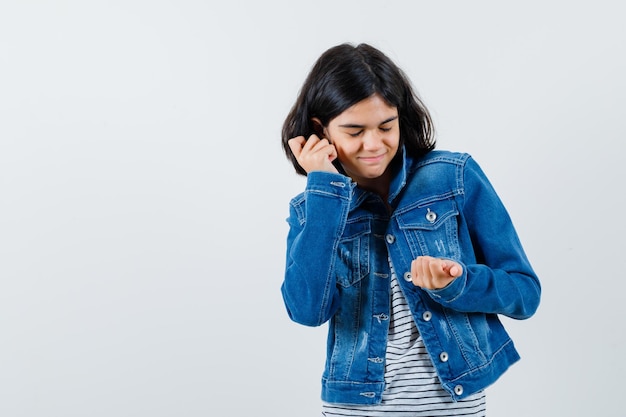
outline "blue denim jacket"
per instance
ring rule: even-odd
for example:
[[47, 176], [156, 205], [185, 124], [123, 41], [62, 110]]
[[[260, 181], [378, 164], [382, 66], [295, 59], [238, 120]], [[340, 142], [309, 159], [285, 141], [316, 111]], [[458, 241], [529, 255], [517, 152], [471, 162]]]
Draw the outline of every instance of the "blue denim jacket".
[[[432, 151], [418, 161], [406, 156], [391, 183], [389, 202], [393, 209], [390, 213], [379, 196], [361, 189], [345, 175], [323, 172], [309, 172], [305, 191], [290, 201], [289, 231], [287, 239], [286, 273], [281, 290], [289, 316], [293, 321], [310, 326], [318, 326], [329, 321], [326, 364], [322, 379], [322, 400], [335, 403], [370, 404], [380, 403], [384, 386], [385, 356], [390, 314], [390, 259], [415, 321], [444, 388], [455, 401], [483, 389], [496, 380], [519, 356], [511, 340], [498, 318], [499, 314], [518, 319], [528, 318], [536, 311], [540, 298], [540, 284], [526, 256], [507, 211], [479, 166], [469, 155], [442, 151]], [[463, 266], [463, 274], [443, 289], [427, 290], [414, 286], [410, 274], [411, 261], [422, 254], [455, 260]]]

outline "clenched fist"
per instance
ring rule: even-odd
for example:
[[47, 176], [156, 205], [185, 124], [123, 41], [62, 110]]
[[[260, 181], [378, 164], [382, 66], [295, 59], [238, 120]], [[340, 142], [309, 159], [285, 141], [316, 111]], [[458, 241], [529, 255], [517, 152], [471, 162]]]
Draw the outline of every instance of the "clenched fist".
[[451, 260], [431, 257], [429, 256], [420, 256], [413, 260], [411, 264], [411, 272], [412, 282], [419, 287], [432, 290], [444, 288], [446, 286], [456, 278], [462, 275], [463, 269], [458, 263]]
[[326, 138], [320, 139], [317, 135], [312, 134], [307, 141], [303, 135], [288, 140], [288, 144], [296, 159], [302, 168], [308, 173], [315, 171], [323, 171], [337, 173], [338, 171], [332, 163], [337, 157], [337, 152], [335, 146], [330, 143]]

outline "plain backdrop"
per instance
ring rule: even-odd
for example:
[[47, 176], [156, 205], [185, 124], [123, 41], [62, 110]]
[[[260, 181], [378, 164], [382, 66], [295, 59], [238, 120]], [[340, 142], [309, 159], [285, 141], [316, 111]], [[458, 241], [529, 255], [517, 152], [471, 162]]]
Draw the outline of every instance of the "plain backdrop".
[[0, 5], [0, 415], [4, 417], [77, 416], [317, 416], [320, 412], [320, 378], [324, 360], [326, 327], [307, 328], [288, 321], [279, 290], [283, 274], [288, 201], [305, 186], [284, 157], [280, 144], [280, 127], [314, 61], [325, 49], [343, 42], [368, 42], [384, 51], [407, 73], [435, 119], [439, 148], [471, 153], [484, 169], [507, 206], [544, 288], [542, 303], [535, 317], [523, 322], [503, 319], [523, 359], [487, 390], [489, 416], [625, 416], [621, 395], [625, 362], [624, 173], [622, 164], [626, 137], [626, 28], [619, 1], [315, 1], [62, 1], [4, 0]]

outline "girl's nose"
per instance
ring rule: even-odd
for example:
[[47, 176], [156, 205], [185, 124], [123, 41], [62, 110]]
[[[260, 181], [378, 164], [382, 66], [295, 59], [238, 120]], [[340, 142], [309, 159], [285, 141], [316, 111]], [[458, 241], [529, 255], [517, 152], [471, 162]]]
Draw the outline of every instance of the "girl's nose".
[[378, 149], [382, 146], [383, 140], [383, 133], [377, 129], [370, 131], [366, 131], [363, 140], [363, 148], [367, 150], [374, 150]]

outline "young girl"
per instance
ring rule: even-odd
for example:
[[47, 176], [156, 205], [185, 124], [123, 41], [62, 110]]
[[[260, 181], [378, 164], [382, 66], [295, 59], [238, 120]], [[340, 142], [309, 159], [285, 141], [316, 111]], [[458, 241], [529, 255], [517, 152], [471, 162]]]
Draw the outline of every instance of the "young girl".
[[520, 358], [497, 315], [526, 319], [536, 311], [540, 298], [540, 285], [522, 247], [506, 209], [477, 163], [467, 154], [434, 150], [433, 126], [428, 111], [414, 92], [406, 76], [386, 55], [371, 46], [342, 44], [325, 51], [315, 64], [282, 128], [282, 145], [297, 173], [308, 176], [305, 191], [291, 200], [283, 296], [290, 319], [310, 327], [329, 322], [326, 363], [322, 380], [323, 416], [444, 416], [485, 414], [485, 389]]

